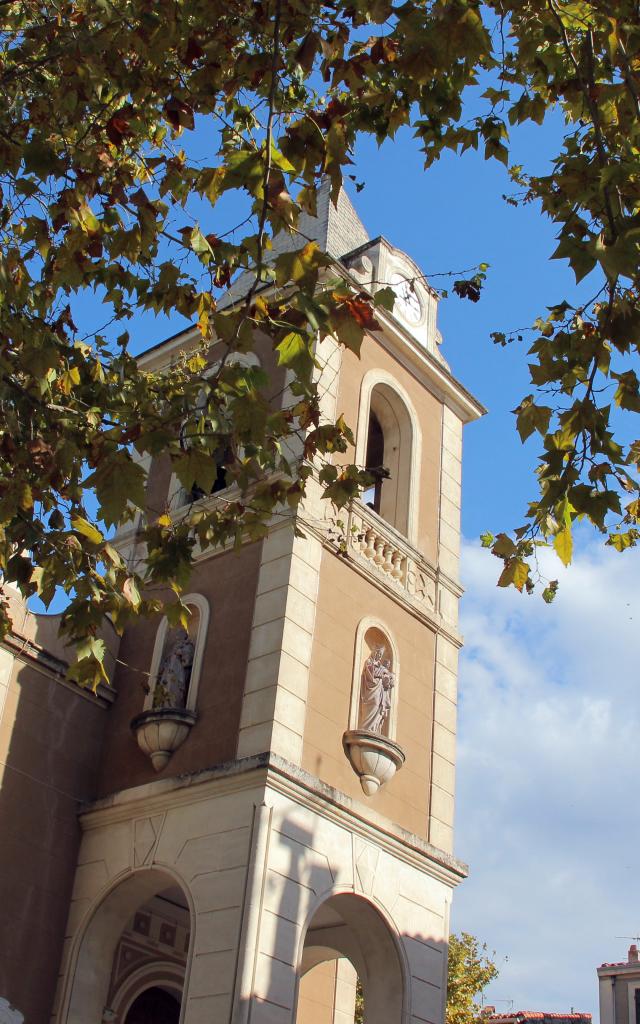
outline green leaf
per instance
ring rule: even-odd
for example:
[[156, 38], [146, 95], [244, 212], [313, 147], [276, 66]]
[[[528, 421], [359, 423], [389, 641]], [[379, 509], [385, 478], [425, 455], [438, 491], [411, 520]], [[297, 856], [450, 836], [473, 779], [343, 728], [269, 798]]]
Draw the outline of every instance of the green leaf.
[[547, 433], [553, 410], [549, 407], [536, 405], [533, 396], [529, 394], [513, 412], [517, 415], [517, 429], [523, 444], [533, 432], [537, 431], [543, 436]]
[[307, 337], [298, 331], [291, 331], [277, 344], [276, 349], [278, 356], [278, 365], [293, 366], [302, 358], [310, 359], [309, 344]]
[[173, 463], [175, 472], [185, 491], [190, 492], [195, 485], [207, 494], [211, 492], [217, 473], [217, 467], [213, 453], [199, 448], [192, 447], [179, 457], [175, 457]]
[[112, 457], [104, 460], [85, 482], [85, 486], [95, 488], [100, 508], [101, 518], [109, 525], [114, 525], [120, 522], [129, 503], [139, 508], [143, 508], [145, 499], [145, 485], [146, 475], [141, 465], [133, 462], [126, 452], [121, 451]]
[[301, 249], [280, 254], [274, 262], [276, 283], [281, 287], [289, 283], [298, 283], [305, 288], [314, 287], [319, 269], [330, 265], [331, 261], [325, 254], [320, 251], [317, 242], [309, 242]]
[[548, 604], [551, 604], [555, 598], [558, 588], [558, 581], [556, 580], [550, 582], [544, 589], [542, 593], [543, 600]]
[[373, 296], [373, 300], [374, 306], [382, 308], [392, 312], [397, 299], [397, 295], [393, 288], [387, 286], [377, 290]]

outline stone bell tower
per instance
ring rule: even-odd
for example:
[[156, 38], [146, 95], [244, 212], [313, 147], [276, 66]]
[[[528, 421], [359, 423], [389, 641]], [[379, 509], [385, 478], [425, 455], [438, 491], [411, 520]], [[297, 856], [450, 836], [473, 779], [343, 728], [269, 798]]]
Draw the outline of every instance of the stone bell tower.
[[[452, 855], [459, 585], [458, 568], [462, 426], [482, 414], [482, 408], [452, 375], [440, 351], [436, 295], [411, 259], [380, 237], [371, 241], [344, 192], [335, 208], [323, 192], [317, 218], [302, 227], [335, 259], [335, 272], [356, 290], [389, 282], [399, 295], [393, 313], [380, 313], [380, 329], [364, 339], [360, 359], [327, 340], [317, 347], [326, 414], [343, 414], [356, 433], [354, 461], [371, 469], [375, 484], [339, 516], [313, 487], [301, 511], [273, 522], [267, 539], [233, 550], [207, 552], [198, 560], [185, 601], [192, 609], [189, 634], [179, 635], [163, 621], [137, 623], [122, 638], [114, 680], [116, 699], [106, 712], [101, 762], [93, 799], [79, 817], [82, 831], [53, 1019], [62, 1024], [138, 1024], [145, 1020], [199, 1024], [352, 1024], [359, 978], [366, 1024], [441, 1024], [446, 990], [446, 959], [451, 893], [466, 871]], [[150, 467], [148, 506], [178, 510], [188, 502], [162, 458]], [[196, 343], [188, 331], [148, 351], [140, 360], [150, 368], [168, 367], [178, 351]], [[266, 344], [252, 355], [270, 374], [275, 395], [287, 386]], [[137, 557], [134, 531], [119, 537], [122, 549]], [[224, 500], [225, 478], [200, 501]], [[149, 695], [139, 686], [141, 677], [150, 677]]]

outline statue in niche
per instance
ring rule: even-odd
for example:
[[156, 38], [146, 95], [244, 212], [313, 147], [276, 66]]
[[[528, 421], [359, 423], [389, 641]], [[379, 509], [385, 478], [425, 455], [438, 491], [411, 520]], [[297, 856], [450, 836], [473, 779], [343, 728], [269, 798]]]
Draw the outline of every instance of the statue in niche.
[[165, 653], [161, 661], [154, 690], [153, 705], [154, 709], [166, 707], [179, 708], [184, 708], [186, 704], [187, 693], [194, 659], [194, 643], [185, 628], [180, 628], [176, 633], [173, 639], [168, 645]]
[[384, 644], [375, 648], [365, 662], [362, 675], [360, 698], [360, 716], [359, 729], [382, 733], [391, 710], [392, 692], [395, 682], [394, 674]]

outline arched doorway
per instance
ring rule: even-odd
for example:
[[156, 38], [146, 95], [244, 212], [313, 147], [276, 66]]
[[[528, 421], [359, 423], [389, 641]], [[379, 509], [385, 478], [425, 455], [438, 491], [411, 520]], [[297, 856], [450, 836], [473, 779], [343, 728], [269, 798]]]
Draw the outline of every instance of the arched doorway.
[[[405, 1019], [404, 974], [396, 942], [388, 924], [373, 904], [363, 897], [347, 892], [330, 897], [317, 908], [308, 925], [301, 958], [296, 1024], [346, 1024], [355, 1011], [356, 987], [359, 979], [364, 1004], [362, 1017], [364, 1024], [400, 1024]], [[333, 990], [333, 1008], [327, 996]]]
[[154, 985], [143, 992], [134, 1000], [125, 1017], [124, 1024], [178, 1024], [180, 1015], [180, 1001], [171, 993]]
[[81, 935], [75, 958], [71, 960], [60, 1021], [66, 1024], [100, 1024], [105, 1021], [117, 1024], [178, 1024], [182, 996], [188, 967], [191, 929], [191, 915], [185, 891], [168, 872], [155, 868], [134, 873], [112, 889], [93, 911]]

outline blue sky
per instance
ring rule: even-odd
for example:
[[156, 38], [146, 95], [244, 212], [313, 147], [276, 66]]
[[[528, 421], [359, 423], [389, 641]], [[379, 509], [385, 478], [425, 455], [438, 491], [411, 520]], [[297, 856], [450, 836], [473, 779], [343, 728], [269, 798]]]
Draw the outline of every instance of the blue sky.
[[496, 953], [501, 975], [486, 994], [500, 1013], [512, 1009], [567, 1011], [572, 1007], [598, 1015], [596, 965], [625, 958], [629, 941], [618, 937], [637, 933], [639, 896], [637, 864], [640, 830], [635, 794], [640, 766], [637, 643], [640, 620], [636, 599], [640, 552], [622, 556], [585, 536], [571, 570], [560, 572], [561, 588], [552, 610], [538, 600], [495, 589], [495, 572], [478, 546], [468, 542], [464, 550], [463, 577], [467, 590], [461, 619], [466, 645], [461, 664], [456, 833], [456, 853], [470, 863], [471, 873], [454, 898], [453, 927], [480, 935]]

